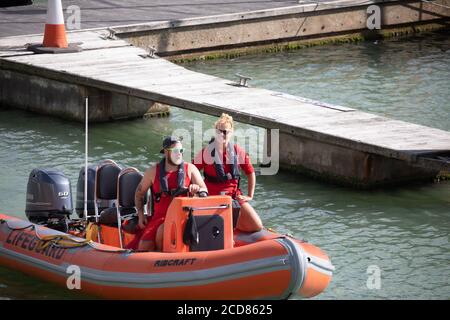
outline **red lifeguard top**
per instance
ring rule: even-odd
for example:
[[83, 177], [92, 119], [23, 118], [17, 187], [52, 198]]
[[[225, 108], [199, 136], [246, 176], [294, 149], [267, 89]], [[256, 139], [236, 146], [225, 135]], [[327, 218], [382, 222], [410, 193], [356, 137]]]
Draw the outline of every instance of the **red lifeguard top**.
[[[164, 218], [166, 214], [168, 208], [172, 200], [172, 196], [168, 194], [162, 192], [162, 189], [160, 181], [160, 164], [157, 164], [155, 178], [152, 187], [153, 207], [154, 211], [152, 216], [152, 220], [155, 219]], [[178, 170], [174, 171], [166, 172], [167, 181], [168, 189], [173, 190], [178, 188]], [[183, 187], [187, 188], [190, 184], [190, 179], [188, 175], [188, 163], [184, 163], [184, 171], [185, 175]], [[156, 194], [160, 194], [159, 201], [155, 198]]]
[[[200, 170], [204, 170], [205, 179], [205, 183], [208, 189], [209, 195], [220, 195], [224, 193], [234, 198], [238, 195], [242, 193], [238, 186], [238, 179], [235, 178], [224, 181], [212, 181], [207, 177], [218, 178], [214, 161], [214, 157], [211, 153], [211, 149], [206, 146], [197, 154], [192, 163]], [[241, 169], [247, 175], [254, 173], [254, 168], [247, 153], [242, 148], [235, 144], [234, 147], [234, 151], [237, 157], [238, 170]], [[233, 170], [233, 159], [228, 156], [227, 150], [223, 150], [223, 156], [219, 155], [221, 162], [226, 164], [223, 166], [225, 174], [232, 174]]]
[[[168, 208], [172, 200], [172, 196], [166, 193], [162, 192], [162, 188], [160, 180], [160, 170], [161, 164], [156, 164], [156, 173], [152, 187], [153, 207], [153, 213], [144, 229], [137, 232], [134, 239], [127, 245], [127, 249], [137, 249], [140, 240], [155, 241], [158, 228], [164, 222]], [[166, 172], [168, 190], [173, 190], [178, 188], [178, 170], [174, 171]], [[184, 173], [184, 187], [188, 187], [190, 184], [190, 179], [188, 173], [188, 163], [183, 163]]]

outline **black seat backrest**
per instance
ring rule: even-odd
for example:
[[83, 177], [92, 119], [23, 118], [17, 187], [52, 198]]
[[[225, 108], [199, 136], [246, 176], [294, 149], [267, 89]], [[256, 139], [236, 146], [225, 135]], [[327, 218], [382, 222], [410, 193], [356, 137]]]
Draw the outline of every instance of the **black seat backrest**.
[[96, 174], [96, 191], [97, 199], [110, 200], [117, 199], [117, 186], [118, 176], [121, 170], [121, 169], [114, 161], [110, 160], [106, 160], [98, 166]]
[[[118, 186], [118, 204], [119, 208], [130, 208], [135, 206], [135, 193], [137, 188], [143, 177], [143, 174], [138, 171], [137, 169], [133, 168], [127, 168], [123, 169], [119, 175]], [[147, 197], [144, 197], [144, 204], [146, 203]]]

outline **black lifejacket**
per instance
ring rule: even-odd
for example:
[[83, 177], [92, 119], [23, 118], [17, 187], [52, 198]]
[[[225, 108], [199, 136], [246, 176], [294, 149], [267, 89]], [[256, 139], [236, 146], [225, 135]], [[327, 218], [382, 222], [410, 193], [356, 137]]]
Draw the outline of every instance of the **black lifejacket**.
[[209, 176], [204, 171], [205, 179], [212, 182], [225, 182], [233, 179], [240, 180], [240, 171], [238, 163], [238, 156], [233, 143], [228, 143], [227, 148], [227, 153], [229, 157], [233, 159], [233, 161], [231, 164], [231, 172], [226, 174], [225, 173], [225, 168], [220, 158], [216, 152], [214, 141], [213, 137], [208, 144], [207, 149], [210, 153], [211, 157], [214, 159], [214, 163], [216, 175], [216, 177]]
[[177, 188], [169, 190], [168, 186], [168, 182], [167, 173], [165, 167], [165, 157], [159, 162], [159, 180], [160, 192], [157, 193], [153, 192], [153, 186], [152, 189], [152, 198], [154, 202], [159, 202], [162, 195], [173, 196], [185, 188], [184, 184], [185, 182], [185, 178], [184, 161], [179, 166], [177, 176]]

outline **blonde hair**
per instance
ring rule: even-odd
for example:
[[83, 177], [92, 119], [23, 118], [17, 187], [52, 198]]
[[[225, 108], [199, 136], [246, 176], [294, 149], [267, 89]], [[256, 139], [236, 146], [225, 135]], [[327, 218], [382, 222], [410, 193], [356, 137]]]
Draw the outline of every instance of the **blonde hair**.
[[231, 127], [231, 129], [234, 129], [234, 125], [232, 116], [229, 115], [225, 113], [222, 113], [222, 114], [216, 122], [215, 121], [214, 127], [217, 128], [219, 124], [229, 124]]

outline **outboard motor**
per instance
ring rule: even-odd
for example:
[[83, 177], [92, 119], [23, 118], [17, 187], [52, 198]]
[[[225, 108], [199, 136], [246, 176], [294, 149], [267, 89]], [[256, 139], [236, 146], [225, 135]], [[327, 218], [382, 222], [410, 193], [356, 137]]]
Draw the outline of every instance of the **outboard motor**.
[[67, 221], [70, 215], [73, 211], [72, 203], [71, 186], [69, 179], [61, 171], [54, 169], [44, 169], [36, 168], [30, 173], [27, 186], [26, 207], [25, 211], [28, 219], [32, 222], [38, 224], [44, 224], [51, 228], [66, 232], [67, 230]]
[[[95, 184], [96, 173], [97, 165], [90, 165], [88, 167], [88, 171], [87, 178], [88, 176], [87, 205], [88, 216], [94, 216], [95, 214], [94, 200]], [[79, 218], [84, 218], [84, 191], [85, 167], [83, 166], [80, 170], [78, 179], [77, 184], [76, 203], [75, 208], [77, 214]], [[110, 208], [114, 206], [114, 201], [106, 200], [99, 200], [99, 212], [107, 208]]]

